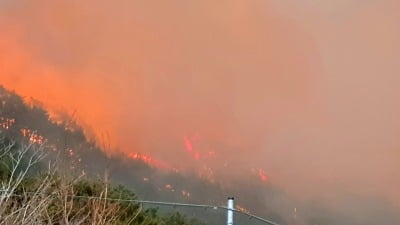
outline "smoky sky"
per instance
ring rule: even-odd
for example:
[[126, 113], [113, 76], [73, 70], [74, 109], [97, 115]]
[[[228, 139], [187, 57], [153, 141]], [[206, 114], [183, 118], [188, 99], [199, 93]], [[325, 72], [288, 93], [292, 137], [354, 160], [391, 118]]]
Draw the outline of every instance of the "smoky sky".
[[202, 165], [184, 161], [184, 137], [196, 138], [195, 147], [215, 151], [216, 158], [208, 163], [230, 176], [240, 176], [245, 168], [265, 168], [271, 182], [297, 196], [331, 199], [343, 193], [355, 193], [368, 196], [375, 196], [398, 204], [400, 200], [397, 188], [400, 184], [399, 147], [400, 126], [398, 97], [400, 42], [398, 3], [390, 0], [378, 1], [332, 1], [318, 2], [307, 0], [302, 4], [292, 0], [272, 1], [245, 0], [199, 1], [100, 1], [5, 1], [0, 2], [0, 83], [22, 95], [39, 99], [55, 115], [61, 111], [70, 113], [85, 127], [87, 133], [98, 139], [105, 136], [114, 148], [124, 152], [145, 152], [183, 168], [190, 168]]

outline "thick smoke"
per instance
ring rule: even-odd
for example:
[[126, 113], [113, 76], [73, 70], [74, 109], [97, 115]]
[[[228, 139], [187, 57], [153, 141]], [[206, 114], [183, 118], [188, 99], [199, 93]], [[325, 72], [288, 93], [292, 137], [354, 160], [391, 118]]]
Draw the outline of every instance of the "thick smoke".
[[[145, 152], [184, 169], [196, 169], [202, 164], [183, 159], [188, 156], [184, 148], [184, 137], [200, 137], [199, 144], [215, 152], [216, 158], [208, 163], [224, 174], [229, 175], [229, 181], [242, 179], [248, 168], [262, 168], [268, 172], [269, 181], [297, 198], [299, 202], [314, 199], [317, 203], [298, 211], [309, 214], [330, 211], [336, 213], [333, 218], [368, 225], [364, 220], [377, 207], [386, 213], [400, 205], [400, 198], [397, 188], [400, 184], [399, 147], [398, 135], [400, 128], [398, 99], [399, 65], [396, 60], [400, 57], [399, 3], [393, 0], [373, 1], [329, 1], [318, 3], [312, 1], [298, 2], [289, 0], [275, 1], [203, 1], [199, 2], [179, 1], [119, 1], [111, 3], [104, 1], [15, 1], [0, 2], [0, 83], [25, 96], [32, 96], [42, 101], [54, 117], [63, 111], [73, 115], [85, 128], [85, 133], [99, 139], [106, 133], [113, 147], [123, 152]], [[378, 214], [375, 219], [392, 217]], [[315, 210], [316, 205], [328, 205], [326, 209], [322, 206]]]
[[[375, 224], [384, 222], [384, 224], [399, 224], [400, 218], [394, 206], [377, 198], [367, 198], [348, 194], [347, 199], [331, 199], [329, 207], [319, 201], [299, 201], [289, 197], [286, 193], [270, 184], [266, 185], [248, 177], [242, 177], [229, 187], [202, 179], [193, 174], [185, 174], [155, 170], [144, 163], [140, 161], [130, 159], [123, 155], [116, 154], [109, 156], [92, 142], [86, 139], [81, 128], [70, 118], [65, 118], [64, 122], [55, 123], [48, 118], [47, 112], [36, 103], [29, 106], [25, 104], [23, 99], [13, 93], [7, 91], [0, 87], [0, 138], [5, 137], [20, 141], [28, 141], [39, 144], [44, 143], [49, 159], [56, 162], [60, 173], [67, 171], [67, 175], [75, 174], [82, 176], [82, 172], [92, 179], [104, 179], [105, 173], [110, 176], [113, 184], [121, 183], [137, 192], [140, 198], [170, 201], [176, 201], [220, 205], [226, 200], [225, 196], [232, 195], [237, 196], [241, 207], [245, 206], [253, 212], [270, 218], [282, 224]], [[175, 210], [179, 210], [187, 214], [204, 220], [209, 224], [219, 224], [224, 222], [224, 211], [213, 211], [180, 208]], [[235, 221], [239, 224], [261, 224], [237, 213]], [[46, 170], [47, 163], [45, 161], [42, 169]], [[170, 211], [172, 208], [162, 208], [163, 211]], [[190, 192], [190, 196], [181, 194]]]
[[7, 75], [1, 79], [3, 84], [25, 96], [32, 96], [42, 101], [50, 110], [67, 111], [75, 116], [81, 124], [87, 125], [87, 133], [100, 137], [108, 133], [113, 146], [125, 152], [147, 152], [185, 168], [192, 166], [183, 164], [181, 155], [186, 156], [183, 144], [185, 137], [200, 136], [208, 151], [215, 151], [219, 165], [230, 165], [236, 175], [242, 169], [264, 167], [268, 161], [255, 159], [269, 157], [264, 155], [266, 138], [287, 122], [296, 119], [319, 118], [319, 111], [311, 109], [317, 106], [315, 77], [319, 68], [312, 40], [292, 23], [276, 16], [266, 3], [222, 2], [183, 3], [179, 1], [166, 3], [121, 1], [117, 4], [98, 1], [84, 3], [73, 1], [41, 4], [27, 1], [22, 4], [10, 4], [3, 6], [4, 42], [4, 64]]

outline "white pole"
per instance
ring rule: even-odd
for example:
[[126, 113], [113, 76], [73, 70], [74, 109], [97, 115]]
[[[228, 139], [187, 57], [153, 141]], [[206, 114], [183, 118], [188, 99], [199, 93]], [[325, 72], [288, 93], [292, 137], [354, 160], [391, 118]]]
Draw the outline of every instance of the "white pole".
[[233, 217], [234, 203], [234, 199], [233, 197], [229, 197], [228, 199], [227, 208], [228, 209], [227, 214], [227, 225], [233, 225]]

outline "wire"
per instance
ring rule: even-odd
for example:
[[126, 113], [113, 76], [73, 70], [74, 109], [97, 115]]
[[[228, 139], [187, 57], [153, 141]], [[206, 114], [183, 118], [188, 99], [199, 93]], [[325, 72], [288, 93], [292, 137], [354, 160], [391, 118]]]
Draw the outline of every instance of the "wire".
[[[231, 210], [235, 212], [240, 213], [249, 217], [249, 219], [253, 219], [253, 218], [262, 222], [272, 225], [279, 225], [279, 224], [270, 220], [263, 218], [259, 216], [255, 215], [236, 209], [228, 209], [227, 207], [223, 206], [210, 205], [200, 204], [185, 203], [173, 202], [155, 201], [147, 200], [129, 199], [109, 198], [105, 198], [93, 196], [68, 195], [66, 196], [69, 197], [73, 198], [90, 199], [105, 200], [110, 201], [127, 202], [140, 203], [142, 204], [159, 205], [180, 206], [185, 207], [204, 208], [208, 208], [216, 210]], [[8, 196], [22, 197], [26, 197], [24, 195], [14, 194], [8, 194]], [[41, 195], [40, 194], [33, 192], [25, 192], [25, 194], [37, 195]], [[0, 192], [6, 193], [9, 191], [5, 190], [0, 190]], [[55, 197], [53, 193], [48, 196], [53, 196]]]

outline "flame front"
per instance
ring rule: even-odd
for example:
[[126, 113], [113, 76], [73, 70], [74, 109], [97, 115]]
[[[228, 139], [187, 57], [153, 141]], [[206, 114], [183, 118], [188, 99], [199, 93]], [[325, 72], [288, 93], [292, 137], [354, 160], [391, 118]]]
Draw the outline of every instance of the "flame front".
[[152, 157], [146, 154], [140, 153], [131, 153], [127, 155], [129, 159], [137, 160], [141, 161], [147, 164], [151, 167], [159, 169], [161, 169], [169, 171], [174, 171], [172, 167], [170, 166], [165, 162], [155, 159]]

